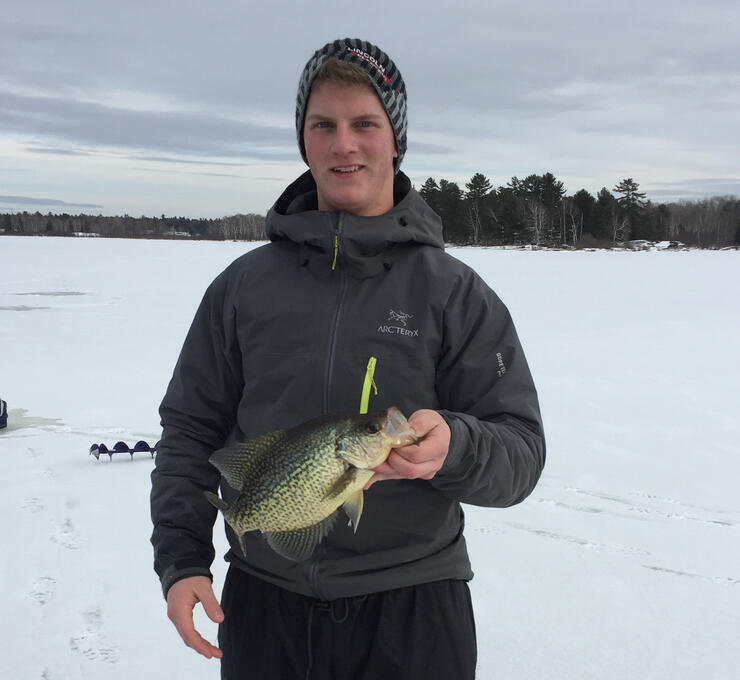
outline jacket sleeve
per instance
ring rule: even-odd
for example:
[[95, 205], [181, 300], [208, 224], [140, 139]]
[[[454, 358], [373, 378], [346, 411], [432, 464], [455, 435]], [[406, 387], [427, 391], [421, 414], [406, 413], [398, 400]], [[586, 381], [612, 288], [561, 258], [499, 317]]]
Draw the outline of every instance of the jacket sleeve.
[[172, 583], [189, 576], [204, 575], [212, 578], [210, 567], [214, 557], [212, 534], [217, 511], [205, 497], [203, 490], [217, 490], [220, 475], [208, 460], [213, 451], [221, 447], [233, 428], [242, 391], [241, 356], [236, 336], [233, 307], [228, 304], [228, 269], [214, 281], [206, 292], [189, 330], [160, 409], [163, 432], [158, 446], [150, 496], [153, 527], [154, 568], [160, 578], [165, 596]]
[[504, 507], [518, 503], [529, 495], [538, 481], [545, 462], [545, 442], [536, 390], [519, 340], [508, 310], [501, 301], [472, 270], [468, 270], [451, 294], [445, 307], [443, 345], [437, 369], [436, 386], [442, 413], [451, 428], [450, 448], [444, 465], [430, 482], [446, 495], [461, 502], [483, 506]]

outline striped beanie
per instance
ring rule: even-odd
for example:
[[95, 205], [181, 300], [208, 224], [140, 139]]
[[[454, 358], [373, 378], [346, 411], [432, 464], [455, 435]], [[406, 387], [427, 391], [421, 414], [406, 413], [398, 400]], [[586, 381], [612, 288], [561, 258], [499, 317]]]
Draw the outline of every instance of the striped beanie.
[[358, 66], [365, 72], [384, 106], [393, 128], [398, 155], [395, 161], [395, 171], [399, 168], [407, 146], [407, 100], [405, 84], [400, 72], [387, 54], [371, 43], [353, 38], [347, 38], [329, 43], [314, 53], [305, 66], [299, 81], [296, 111], [296, 128], [298, 143], [302, 158], [307, 162], [303, 136], [304, 119], [308, 100], [314, 78], [328, 58], [332, 57]]

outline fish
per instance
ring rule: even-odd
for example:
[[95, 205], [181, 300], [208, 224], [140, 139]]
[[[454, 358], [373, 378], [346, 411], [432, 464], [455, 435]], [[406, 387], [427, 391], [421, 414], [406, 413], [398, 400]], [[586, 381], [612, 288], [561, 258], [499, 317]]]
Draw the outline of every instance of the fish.
[[259, 530], [271, 548], [281, 556], [294, 561], [306, 560], [332, 528], [341, 506], [356, 533], [361, 518], [364, 502], [363, 488], [373, 474], [373, 468], [384, 462], [393, 448], [402, 447], [419, 441], [402, 412], [396, 406], [371, 415], [321, 416], [290, 429], [273, 431], [251, 440], [217, 450], [208, 461], [218, 469], [226, 483], [239, 494], [231, 504], [211, 491], [204, 492], [209, 501], [222, 512], [225, 520], [237, 536], [242, 553], [246, 554], [244, 537], [247, 532]]

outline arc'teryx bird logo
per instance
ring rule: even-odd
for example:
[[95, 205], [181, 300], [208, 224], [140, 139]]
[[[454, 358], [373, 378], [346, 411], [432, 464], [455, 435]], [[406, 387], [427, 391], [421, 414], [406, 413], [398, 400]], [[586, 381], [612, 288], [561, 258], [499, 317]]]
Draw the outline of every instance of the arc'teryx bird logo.
[[418, 329], [407, 329], [407, 322], [415, 316], [399, 310], [398, 312], [390, 308], [386, 325], [380, 325], [377, 330], [378, 333], [398, 335], [413, 337], [418, 337], [419, 333]]
[[389, 312], [388, 321], [396, 321], [406, 327], [407, 323], [406, 322], [410, 319], [414, 316], [401, 311], [402, 312], [395, 312], [392, 308]]

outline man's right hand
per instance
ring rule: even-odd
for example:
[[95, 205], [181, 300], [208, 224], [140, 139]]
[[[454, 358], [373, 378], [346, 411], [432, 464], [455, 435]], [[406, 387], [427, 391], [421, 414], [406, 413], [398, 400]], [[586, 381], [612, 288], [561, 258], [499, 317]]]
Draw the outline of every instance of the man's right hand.
[[193, 618], [193, 611], [196, 603], [200, 602], [209, 618], [216, 623], [221, 623], [224, 619], [224, 614], [214, 593], [210, 579], [205, 576], [191, 576], [178, 581], [171, 586], [167, 594], [168, 616], [176, 628], [186, 645], [190, 647], [207, 658], [222, 658], [221, 650], [204, 639], [194, 627]]

